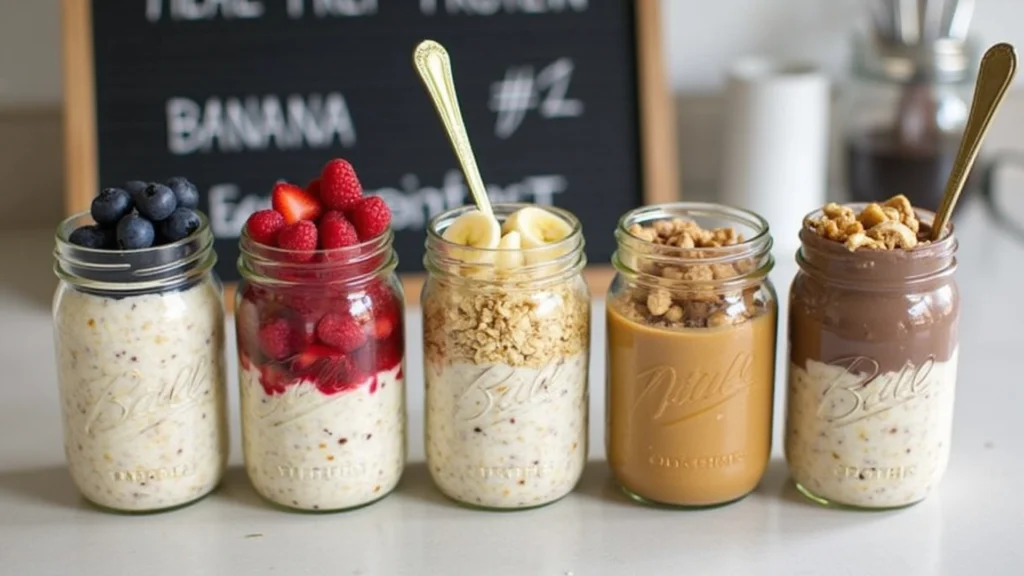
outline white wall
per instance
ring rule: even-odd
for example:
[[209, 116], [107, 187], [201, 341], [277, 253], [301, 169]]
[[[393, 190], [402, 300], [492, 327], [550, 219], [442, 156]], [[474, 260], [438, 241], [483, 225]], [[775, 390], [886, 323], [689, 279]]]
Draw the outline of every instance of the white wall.
[[[665, 35], [672, 84], [677, 91], [692, 92], [714, 91], [721, 85], [725, 68], [730, 61], [744, 53], [764, 53], [779, 56], [811, 58], [836, 72], [844, 71], [850, 24], [862, 16], [863, 0], [663, 0]], [[60, 102], [60, 61], [59, 0], [0, 0], [0, 106], [53, 105]], [[1024, 0], [978, 0], [973, 28], [982, 42], [1008, 41], [1024, 47]], [[1024, 82], [1024, 74], [1017, 81]]]

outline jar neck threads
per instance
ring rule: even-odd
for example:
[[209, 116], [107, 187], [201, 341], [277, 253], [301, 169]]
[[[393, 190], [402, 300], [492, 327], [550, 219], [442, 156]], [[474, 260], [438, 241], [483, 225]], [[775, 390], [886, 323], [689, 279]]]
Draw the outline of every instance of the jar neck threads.
[[385, 233], [364, 242], [349, 247], [299, 252], [270, 246], [255, 242], [244, 229], [239, 242], [240, 255], [236, 265], [243, 278], [250, 282], [262, 285], [295, 286], [314, 283], [318, 285], [335, 284], [350, 286], [362, 285], [393, 272], [398, 264], [398, 258], [393, 248], [394, 233], [389, 228]]
[[195, 282], [211, 271], [218, 258], [213, 250], [214, 239], [206, 214], [199, 213], [201, 225], [191, 236], [173, 243], [136, 250], [103, 250], [74, 245], [69, 240], [70, 233], [80, 226], [93, 223], [87, 211], [69, 217], [60, 223], [55, 233], [54, 272], [61, 280], [83, 290], [102, 294], [107, 293], [120, 295], [156, 293], [177, 288]]
[[[679, 288], [699, 287], [716, 292], [732, 291], [761, 283], [775, 265], [771, 252], [773, 242], [767, 221], [753, 212], [714, 203], [678, 202], [641, 207], [628, 212], [620, 219], [615, 232], [617, 249], [612, 256], [612, 265], [631, 282], [652, 287]], [[703, 229], [732, 228], [744, 238], [734, 244], [717, 247], [690, 247], [675, 245], [658, 244], [637, 236], [629, 231], [634, 226], [650, 226], [657, 222], [677, 219], [694, 222]], [[670, 267], [684, 270], [691, 267], [717, 265], [730, 266], [740, 272], [727, 278], [708, 280], [683, 277], [672, 278], [656, 272]]]
[[[440, 214], [429, 222], [425, 246], [424, 265], [430, 274], [447, 282], [461, 282], [482, 288], [489, 286], [507, 288], [511, 287], [530, 288], [561, 282], [579, 274], [586, 265], [585, 242], [580, 221], [571, 212], [547, 205], [543, 209], [563, 219], [573, 230], [562, 240], [537, 247], [517, 249], [489, 249], [466, 246], [447, 241], [443, 236], [446, 229], [465, 213], [477, 210], [476, 206], [463, 206]], [[515, 212], [532, 205], [508, 203], [491, 205], [495, 217], [501, 225]]]

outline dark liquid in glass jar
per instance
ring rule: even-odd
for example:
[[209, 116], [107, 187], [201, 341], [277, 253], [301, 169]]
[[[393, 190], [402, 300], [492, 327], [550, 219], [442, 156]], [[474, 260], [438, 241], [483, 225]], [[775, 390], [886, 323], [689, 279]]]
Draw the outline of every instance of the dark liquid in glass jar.
[[[881, 201], [898, 194], [905, 194], [914, 206], [934, 211], [939, 207], [947, 180], [959, 146], [959, 135], [937, 135], [922, 142], [912, 144], [901, 142], [893, 131], [880, 131], [852, 137], [846, 141], [847, 182], [852, 201], [859, 202]], [[971, 193], [973, 181], [977, 178], [970, 177], [957, 205], [957, 211]]]

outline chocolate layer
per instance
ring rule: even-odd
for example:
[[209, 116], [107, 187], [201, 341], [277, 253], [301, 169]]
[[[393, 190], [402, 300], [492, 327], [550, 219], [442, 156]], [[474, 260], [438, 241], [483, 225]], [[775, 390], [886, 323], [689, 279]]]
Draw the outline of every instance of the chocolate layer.
[[806, 227], [800, 234], [802, 246], [797, 256], [802, 272], [793, 281], [790, 297], [789, 326], [790, 360], [798, 366], [805, 367], [807, 360], [839, 365], [861, 372], [876, 370], [880, 373], [900, 370], [909, 363], [917, 366], [930, 359], [939, 362], [948, 360], [958, 345], [959, 293], [954, 279], [956, 242], [952, 234], [937, 242], [909, 250], [860, 250], [851, 252], [839, 243], [822, 238]]

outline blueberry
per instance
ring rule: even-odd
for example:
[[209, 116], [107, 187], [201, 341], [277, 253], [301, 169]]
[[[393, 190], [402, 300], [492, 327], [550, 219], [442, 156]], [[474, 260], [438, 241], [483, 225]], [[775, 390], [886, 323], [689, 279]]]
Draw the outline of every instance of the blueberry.
[[171, 243], [186, 238], [194, 232], [200, 227], [201, 221], [197, 212], [189, 208], [183, 207], [179, 207], [166, 219], [158, 223], [159, 234], [161, 243]]
[[148, 186], [136, 199], [136, 206], [140, 214], [148, 219], [152, 222], [160, 221], [168, 217], [177, 208], [177, 201], [174, 192], [166, 186], [154, 183]]
[[148, 220], [136, 214], [129, 214], [120, 220], [117, 226], [117, 242], [121, 249], [129, 250], [136, 249], [147, 248], [153, 245], [155, 234], [153, 224]]
[[142, 181], [137, 180], [133, 180], [125, 183], [123, 187], [131, 195], [134, 197], [142, 193], [149, 185], [149, 183]]
[[71, 243], [87, 248], [100, 249], [111, 249], [115, 248], [115, 235], [112, 229], [105, 229], [97, 225], [86, 225], [78, 228], [71, 233], [68, 239]]
[[112, 227], [133, 209], [133, 200], [128, 192], [119, 188], [105, 188], [91, 203], [91, 217], [100, 225], [106, 227]]
[[199, 194], [196, 186], [184, 177], [174, 177], [167, 180], [166, 184], [174, 193], [177, 199], [178, 206], [194, 209], [198, 207], [199, 199]]

